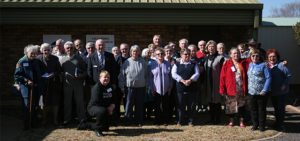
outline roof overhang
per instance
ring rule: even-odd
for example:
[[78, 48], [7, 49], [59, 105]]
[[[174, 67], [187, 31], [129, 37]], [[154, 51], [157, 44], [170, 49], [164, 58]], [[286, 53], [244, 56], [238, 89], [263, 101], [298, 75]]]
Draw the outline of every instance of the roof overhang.
[[0, 0], [0, 7], [13, 8], [13, 7], [32, 8], [155, 8], [155, 9], [159, 8], [174, 9], [174, 8], [179, 9], [185, 8], [198, 9], [262, 9], [264, 5], [256, 0], [212, 0], [214, 1], [206, 0], [108, 0], [67, 0]]
[[[0, 24], [146, 24], [199, 25], [254, 25], [257, 20], [260, 24], [263, 5], [256, 0], [99, 0], [20, 0], [0, 0]], [[260, 19], [255, 20], [256, 17]]]

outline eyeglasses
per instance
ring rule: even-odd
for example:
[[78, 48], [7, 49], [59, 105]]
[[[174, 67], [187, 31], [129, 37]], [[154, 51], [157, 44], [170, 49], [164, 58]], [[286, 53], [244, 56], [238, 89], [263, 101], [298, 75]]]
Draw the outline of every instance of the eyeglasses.
[[249, 44], [249, 46], [256, 46], [256, 44]]
[[89, 50], [93, 48], [85, 48]]
[[255, 58], [253, 57], [259, 57], [259, 55], [252, 55], [251, 57]]
[[189, 56], [190, 56], [190, 54], [184, 54], [182, 55]]
[[158, 53], [155, 55], [164, 55], [164, 53]]
[[67, 47], [66, 49], [71, 49], [71, 47]]

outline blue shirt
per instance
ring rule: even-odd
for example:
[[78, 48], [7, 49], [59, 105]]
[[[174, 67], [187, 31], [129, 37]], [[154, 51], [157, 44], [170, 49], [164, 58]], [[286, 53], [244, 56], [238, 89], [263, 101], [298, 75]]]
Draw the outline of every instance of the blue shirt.
[[[287, 94], [289, 91], [289, 81], [291, 77], [291, 74], [288, 68], [282, 65], [282, 61], [280, 64], [279, 62], [275, 64], [270, 70], [272, 78], [271, 87], [271, 95], [274, 96], [278, 95]], [[281, 86], [285, 85], [284, 89], [282, 89], [283, 87]]]
[[247, 74], [248, 74], [248, 93], [251, 95], [259, 95], [262, 91], [266, 92], [270, 90], [271, 80], [271, 76], [270, 71], [266, 66], [264, 62], [261, 62], [257, 64], [253, 64], [253, 62], [251, 62], [249, 66]]

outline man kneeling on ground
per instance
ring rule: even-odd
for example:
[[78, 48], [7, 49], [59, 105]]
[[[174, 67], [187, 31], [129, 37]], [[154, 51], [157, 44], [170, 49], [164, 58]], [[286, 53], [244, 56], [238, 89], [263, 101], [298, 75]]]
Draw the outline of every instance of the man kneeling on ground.
[[96, 136], [100, 137], [104, 136], [102, 132], [103, 131], [108, 131], [109, 129], [110, 121], [109, 119], [112, 114], [115, 107], [115, 97], [113, 93], [113, 90], [110, 83], [110, 75], [108, 71], [104, 70], [100, 72], [100, 77], [99, 79], [100, 81], [96, 83], [96, 84], [92, 89], [91, 94], [91, 98], [88, 105], [87, 109], [89, 114], [94, 117], [96, 117], [96, 122], [90, 123], [80, 123], [78, 127], [78, 130], [90, 129], [95, 131]]

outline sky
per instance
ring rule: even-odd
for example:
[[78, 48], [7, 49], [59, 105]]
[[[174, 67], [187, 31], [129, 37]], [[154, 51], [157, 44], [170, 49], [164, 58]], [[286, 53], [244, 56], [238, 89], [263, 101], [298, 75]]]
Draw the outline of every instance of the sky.
[[272, 8], [279, 8], [283, 5], [287, 3], [298, 1], [299, 2], [300, 0], [257, 0], [265, 5], [263, 7], [263, 12], [262, 16], [265, 17], [269, 17], [271, 16], [271, 12]]

